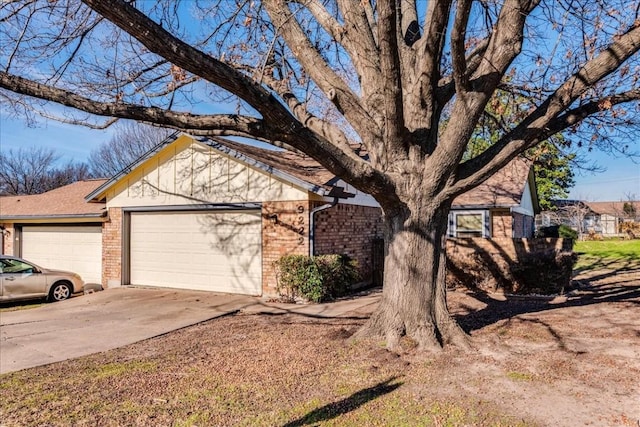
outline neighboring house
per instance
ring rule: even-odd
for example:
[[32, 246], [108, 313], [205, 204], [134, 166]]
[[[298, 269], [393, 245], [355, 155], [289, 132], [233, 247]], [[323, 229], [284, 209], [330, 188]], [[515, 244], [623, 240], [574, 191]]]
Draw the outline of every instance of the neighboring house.
[[606, 237], [617, 236], [621, 234], [621, 225], [625, 222], [637, 222], [640, 218], [640, 201], [620, 201], [590, 202], [578, 200], [557, 200], [553, 202], [555, 209], [541, 212], [538, 221], [538, 227], [544, 227], [564, 224], [583, 234], [597, 234]]
[[585, 225], [587, 232], [591, 230], [604, 236], [614, 236], [621, 233], [621, 224], [625, 222], [637, 222], [640, 217], [640, 202], [636, 201], [620, 201], [616, 202], [610, 201], [608, 202], [585, 202], [592, 214], [587, 217], [588, 222]]
[[87, 203], [84, 197], [107, 180], [88, 180], [73, 183], [42, 194], [0, 197], [0, 227], [2, 238], [0, 248], [3, 254], [21, 256], [42, 266], [73, 271], [79, 273], [87, 283], [100, 283], [102, 268], [102, 223], [107, 220], [105, 203]]
[[492, 176], [481, 185], [459, 196], [454, 200], [449, 218], [449, 237], [502, 237], [525, 238], [533, 237], [535, 215], [540, 211], [532, 165], [524, 159], [515, 159], [504, 168]]
[[[334, 176], [311, 158], [296, 153], [263, 149], [218, 138], [202, 138], [181, 134], [170, 137], [121, 173], [88, 189], [85, 193], [87, 213], [101, 205], [100, 218], [96, 217], [96, 225], [101, 224], [101, 281], [103, 286], [138, 285], [202, 290], [257, 295], [271, 295], [277, 293], [277, 279], [273, 263], [286, 254], [346, 254], [358, 261], [365, 280], [372, 276], [374, 259], [379, 260], [379, 254], [373, 254], [374, 241], [382, 238], [382, 212], [377, 202]], [[530, 166], [518, 159], [480, 187], [456, 199], [450, 217], [450, 235], [461, 237], [530, 237], [537, 200]], [[41, 213], [43, 221], [52, 216]], [[52, 208], [51, 200], [42, 209]], [[23, 236], [25, 222], [20, 224]]]

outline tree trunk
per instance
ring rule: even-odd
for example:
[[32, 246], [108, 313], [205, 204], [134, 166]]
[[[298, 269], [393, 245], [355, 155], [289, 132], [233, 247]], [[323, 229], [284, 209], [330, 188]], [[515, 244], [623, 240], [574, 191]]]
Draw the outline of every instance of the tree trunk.
[[447, 343], [467, 348], [469, 347], [468, 337], [449, 314], [446, 301], [446, 255], [445, 250], [449, 205], [412, 212], [405, 208], [394, 214], [385, 213], [385, 263], [382, 299], [378, 308], [355, 337], [381, 338], [385, 340], [388, 348], [394, 349], [399, 346], [401, 337], [405, 335], [417, 343], [418, 350], [429, 350], [438, 349]]

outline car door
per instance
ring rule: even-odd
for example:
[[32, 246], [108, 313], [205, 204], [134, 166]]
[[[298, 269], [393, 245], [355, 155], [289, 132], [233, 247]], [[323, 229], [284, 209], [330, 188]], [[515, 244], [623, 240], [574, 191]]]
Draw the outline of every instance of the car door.
[[2, 269], [0, 275], [1, 299], [6, 300], [46, 296], [46, 278], [37, 267], [21, 260], [13, 259], [2, 259]]

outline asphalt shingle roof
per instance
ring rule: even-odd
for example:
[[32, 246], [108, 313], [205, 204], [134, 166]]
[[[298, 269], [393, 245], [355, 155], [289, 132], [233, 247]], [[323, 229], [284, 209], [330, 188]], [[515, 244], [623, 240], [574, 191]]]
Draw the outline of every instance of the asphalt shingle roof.
[[477, 187], [466, 192], [456, 198], [453, 203], [454, 208], [477, 206], [514, 207], [520, 205], [528, 178], [531, 165], [529, 161], [521, 158], [516, 158], [484, 182]]
[[[305, 182], [311, 186], [325, 191], [334, 188], [339, 179], [329, 171], [312, 158], [301, 153], [284, 150], [266, 149], [217, 137], [192, 137], [204, 144], [225, 152], [241, 161], [249, 162], [268, 172], [278, 171], [282, 176]], [[514, 207], [520, 205], [529, 176], [531, 165], [528, 161], [518, 158], [477, 187], [459, 196], [454, 200], [453, 207], [458, 208]], [[123, 176], [138, 165], [133, 165], [117, 175], [100, 187], [96, 185], [93, 192], [87, 192], [91, 198], [96, 199]], [[155, 154], [159, 149], [176, 140], [180, 134], [174, 134], [136, 163], [140, 164]]]
[[105, 203], [87, 203], [83, 198], [107, 180], [101, 179], [95, 179], [76, 182], [41, 194], [33, 195], [5, 196], [0, 198], [0, 219], [32, 217], [99, 216], [105, 215], [106, 209]]
[[625, 204], [629, 204], [637, 209], [635, 210], [640, 210], [640, 201], [615, 201], [593, 202], [585, 201], [584, 203], [594, 212], [598, 214], [608, 214], [613, 216], [622, 217], [628, 216], [625, 210]]

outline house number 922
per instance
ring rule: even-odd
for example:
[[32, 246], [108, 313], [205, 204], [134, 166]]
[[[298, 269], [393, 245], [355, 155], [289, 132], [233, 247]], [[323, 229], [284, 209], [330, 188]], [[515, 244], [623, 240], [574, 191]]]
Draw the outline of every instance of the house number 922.
[[[298, 215], [296, 222], [297, 228], [296, 226], [295, 230], [299, 235], [298, 240], [298, 244], [303, 244], [304, 242], [304, 238], [305, 226], [304, 228], [305, 219], [303, 215]], [[297, 208], [297, 213], [299, 214], [303, 214], [305, 211], [305, 207], [302, 205], [298, 205]]]

